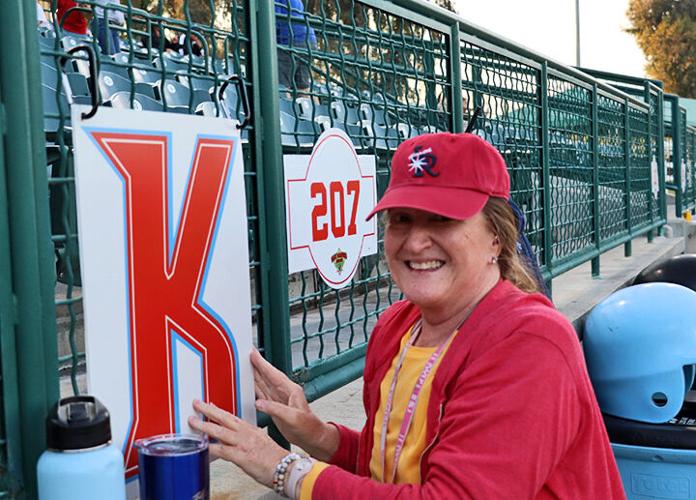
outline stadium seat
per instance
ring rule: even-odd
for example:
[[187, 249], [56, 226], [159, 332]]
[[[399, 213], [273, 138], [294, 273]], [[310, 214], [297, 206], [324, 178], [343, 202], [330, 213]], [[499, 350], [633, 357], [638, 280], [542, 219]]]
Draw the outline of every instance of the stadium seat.
[[64, 34], [61, 38], [61, 45], [65, 50], [69, 50], [79, 45], [87, 44], [91, 44], [93, 40], [90, 36], [85, 35], [71, 34]]
[[91, 97], [87, 79], [81, 73], [73, 72], [66, 73], [69, 86], [69, 91], [74, 103], [79, 104], [91, 104]]
[[146, 96], [152, 99], [157, 100], [157, 95], [155, 91], [155, 87], [149, 83], [141, 82], [135, 82], [134, 87], [137, 94]]
[[396, 129], [401, 140], [405, 140], [419, 135], [419, 131], [417, 127], [406, 123], [401, 122], [396, 124]]
[[331, 115], [337, 122], [352, 125], [358, 124], [361, 120], [358, 114], [357, 108], [353, 106], [347, 106], [341, 101], [332, 101], [330, 105]]
[[294, 102], [290, 99], [286, 98], [281, 95], [279, 102], [279, 107], [280, 111], [290, 115], [294, 115], [295, 113], [294, 106]]
[[101, 95], [103, 101], [109, 101], [114, 93], [131, 90], [131, 81], [116, 74], [105, 71], [101, 71], [98, 77], [98, 84]]
[[53, 64], [46, 64], [42, 62], [40, 64], [41, 78], [42, 83], [52, 89], [58, 88], [57, 87], [58, 72]]
[[115, 74], [125, 79], [130, 79], [128, 68], [115, 63], [113, 59], [109, 58], [102, 58], [100, 61], [100, 71], [105, 71], [110, 73]]
[[362, 117], [363, 121], [370, 121], [377, 125], [384, 127], [388, 127], [391, 124], [388, 116], [384, 109], [379, 109], [370, 104], [364, 103], [360, 107], [360, 114]]
[[[39, 45], [40, 51], [53, 50], [55, 49], [55, 37], [50, 38], [48, 37], [39, 35], [37, 38]], [[53, 32], [52, 30], [49, 31]]]
[[282, 145], [286, 146], [311, 147], [314, 143], [315, 136], [320, 134], [319, 126], [308, 120], [298, 119], [292, 114], [280, 111], [281, 141]]
[[163, 107], [162, 103], [143, 95], [135, 94], [133, 96], [133, 102], [131, 107], [131, 93], [127, 91], [120, 91], [112, 95], [110, 101], [112, 107], [120, 109], [128, 109], [152, 111], [163, 111]]
[[64, 117], [64, 127], [70, 128], [70, 111], [66, 95], [63, 89], [59, 94], [55, 89], [42, 84], [42, 98], [44, 114], [44, 131], [47, 137], [47, 140], [53, 142], [60, 128], [60, 116]]
[[215, 102], [211, 101], [207, 101], [201, 103], [196, 107], [195, 114], [204, 116], [215, 117], [219, 116], [221, 117], [225, 117], [224, 110], [222, 106], [218, 106]]
[[210, 93], [210, 89], [214, 86], [214, 80], [201, 77], [190, 76], [184, 72], [180, 72], [177, 76], [177, 80], [185, 86], [194, 90], [203, 90]]
[[170, 57], [170, 56], [165, 55], [161, 57], [157, 56], [153, 61], [154, 66], [158, 69], [164, 68], [167, 72], [175, 73], [178, 71], [188, 71], [188, 64], [184, 62], [179, 59]]
[[330, 117], [331, 115], [326, 104], [318, 104], [308, 97], [298, 97], [295, 101], [294, 111], [297, 117], [307, 120], [313, 120], [319, 117]]
[[220, 100], [220, 104], [224, 108], [226, 116], [243, 121], [246, 117], [240, 100], [238, 94], [237, 87], [231, 84], [226, 87]]
[[211, 100], [207, 91], [195, 90], [191, 91], [189, 88], [174, 80], [164, 80], [154, 87], [157, 98], [161, 101], [167, 103], [167, 106], [182, 107], [188, 108], [191, 100], [191, 106], [194, 111], [200, 103]]
[[143, 82], [148, 83], [154, 85], [162, 79], [162, 72], [158, 70], [153, 67], [152, 70], [145, 69], [141, 68], [133, 68], [133, 79], [137, 82]]
[[373, 146], [379, 150], [392, 150], [396, 148], [399, 142], [399, 134], [396, 129], [376, 124], [368, 120], [363, 120], [360, 125], [365, 138], [362, 142], [367, 146]]

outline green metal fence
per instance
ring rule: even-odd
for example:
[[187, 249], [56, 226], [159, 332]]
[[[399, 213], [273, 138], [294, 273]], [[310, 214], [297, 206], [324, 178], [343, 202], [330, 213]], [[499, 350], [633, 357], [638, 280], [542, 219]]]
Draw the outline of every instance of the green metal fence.
[[694, 187], [696, 172], [693, 163], [688, 161], [687, 154], [689, 129], [687, 125], [687, 111], [680, 103], [679, 95], [665, 94], [665, 135], [666, 153], [669, 171], [671, 170], [672, 183], [667, 184], [667, 188], [672, 189], [675, 194], [675, 215], [680, 218], [687, 209], [693, 212], [696, 207], [696, 191]]
[[[59, 393], [65, 395], [84, 391], [85, 355], [69, 103], [90, 103], [98, 86], [103, 106], [252, 119], [242, 134], [248, 213], [252, 309], [255, 343], [269, 360], [303, 384], [311, 400], [361, 375], [367, 338], [380, 312], [400, 296], [384, 263], [381, 227], [378, 255], [364, 258], [350, 287], [332, 291], [313, 270], [287, 276], [282, 154], [307, 154], [323, 130], [335, 126], [347, 132], [360, 153], [376, 156], [378, 192], [387, 188], [390, 158], [399, 142], [422, 133], [447, 130], [461, 133], [478, 106], [484, 111], [474, 130], [499, 148], [509, 167], [514, 198], [526, 213], [528, 235], [548, 280], [590, 259], [597, 274], [601, 253], [622, 243], [630, 253], [630, 240], [665, 223], [661, 88], [646, 84], [641, 100], [575, 69], [565, 67], [470, 25], [447, 12], [413, 0], [315, 0], [306, 14], [291, 10], [286, 0], [279, 14], [259, 0], [121, 1], [125, 24], [117, 27], [123, 47], [113, 57], [94, 38], [69, 35], [55, 19], [52, 30], [36, 30], [33, 3], [11, 0], [1, 11], [0, 99], [8, 122], [0, 152], [0, 344], [3, 412], [0, 416], [2, 488], [6, 495], [35, 495], [34, 466], [44, 444], [42, 418]], [[277, 41], [277, 24], [299, 25], [316, 35]], [[250, 97], [250, 109], [245, 111], [239, 94], [228, 78], [239, 74]], [[652, 158], [660, 162], [657, 197], [651, 190]], [[96, 14], [96, 6], [87, 0], [71, 12]], [[85, 52], [70, 53], [77, 46], [89, 46], [97, 58], [91, 65]], [[182, 41], [180, 55], [169, 50], [166, 36]], [[693, 130], [679, 144], [689, 144], [693, 173]], [[287, 72], [307, 75], [278, 84]], [[44, 5], [54, 12], [57, 1]]]

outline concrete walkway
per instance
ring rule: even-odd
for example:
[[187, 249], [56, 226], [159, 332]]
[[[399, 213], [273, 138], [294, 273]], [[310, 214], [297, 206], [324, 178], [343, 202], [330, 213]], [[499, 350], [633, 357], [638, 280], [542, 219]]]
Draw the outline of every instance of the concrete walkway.
[[[624, 257], [624, 249], [622, 245], [602, 255], [600, 259], [600, 276], [593, 279], [589, 262], [566, 273], [553, 280], [553, 298], [557, 308], [569, 318], [580, 332], [585, 316], [596, 303], [627, 284], [645, 267], [658, 260], [684, 252], [686, 239], [680, 221], [673, 224], [675, 237], [670, 238], [658, 237], [649, 244], [645, 236], [632, 241], [632, 257]], [[364, 424], [365, 418], [362, 405], [362, 380], [359, 379], [312, 403], [311, 408], [321, 418], [328, 421], [334, 421], [358, 429]], [[219, 460], [211, 464], [211, 482], [212, 496], [213, 500], [234, 499], [263, 499], [267, 500], [281, 498], [247, 477], [237, 467]]]

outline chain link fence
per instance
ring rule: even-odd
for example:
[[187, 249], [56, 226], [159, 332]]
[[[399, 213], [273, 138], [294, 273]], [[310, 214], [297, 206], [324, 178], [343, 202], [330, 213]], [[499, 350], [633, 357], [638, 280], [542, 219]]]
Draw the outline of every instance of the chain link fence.
[[[34, 491], [33, 466], [44, 445], [41, 423], [44, 409], [58, 397], [85, 392], [84, 331], [75, 198], [73, 141], [69, 110], [72, 103], [229, 118], [248, 123], [242, 132], [246, 190], [254, 342], [268, 359], [303, 385], [312, 400], [359, 376], [370, 331], [381, 312], [402, 295], [391, 279], [383, 254], [383, 227], [379, 225], [377, 255], [363, 258], [352, 284], [339, 291], [328, 288], [316, 271], [287, 273], [282, 162], [284, 154], [309, 154], [320, 134], [331, 127], [345, 130], [360, 154], [375, 156], [378, 196], [387, 187], [391, 157], [400, 141], [420, 134], [441, 131], [462, 132], [479, 108], [483, 112], [472, 131], [490, 141], [506, 159], [512, 182], [512, 196], [526, 216], [526, 231], [547, 280], [592, 258], [598, 273], [600, 253], [644, 233], [649, 235], [665, 221], [662, 90], [643, 81], [632, 94], [495, 37], [440, 9], [409, 0], [311, 0], [306, 11], [295, 10], [288, 0], [275, 0], [274, 9], [259, 0], [122, 0], [120, 6], [85, 0], [58, 17], [58, 0], [41, 1], [50, 22], [37, 26], [28, 5], [12, 0], [6, 14], [17, 13], [14, 28], [5, 16], [1, 91], [19, 82], [25, 93], [26, 110], [7, 108], [27, 124], [25, 141], [13, 145], [20, 152], [0, 152], [0, 331], [2, 355], [4, 415], [0, 415], [3, 490], [8, 497], [23, 489], [30, 497]], [[15, 316], [11, 298], [24, 281], [17, 270], [24, 267], [6, 244], [23, 238], [48, 251], [34, 280], [44, 286], [19, 295], [20, 306], [34, 299], [50, 312], [43, 323], [30, 323], [30, 314]], [[28, 207], [30, 197], [37, 213], [51, 214], [45, 224], [19, 226], [7, 216]], [[46, 344], [42, 371], [31, 371], [36, 359], [28, 337], [15, 347], [21, 328], [36, 331], [35, 339]], [[683, 147], [689, 177], [694, 174], [694, 130], [684, 127], [676, 146]], [[24, 65], [10, 75], [9, 41], [26, 48]], [[23, 153], [34, 180], [11, 176], [10, 161]], [[694, 179], [685, 184], [684, 200], [694, 200]], [[71, 32], [81, 18], [92, 34]], [[246, 109], [244, 94], [235, 82], [240, 79], [250, 99]], [[24, 185], [31, 197], [11, 190]]]

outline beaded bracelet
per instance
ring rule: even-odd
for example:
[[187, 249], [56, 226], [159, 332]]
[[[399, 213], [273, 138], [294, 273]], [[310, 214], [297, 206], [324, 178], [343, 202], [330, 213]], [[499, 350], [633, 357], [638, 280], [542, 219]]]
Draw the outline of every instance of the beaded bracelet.
[[302, 458], [298, 453], [290, 453], [283, 458], [282, 458], [275, 468], [273, 476], [273, 488], [276, 493], [282, 496], [286, 496], [285, 489], [285, 483], [286, 471], [291, 463]]

